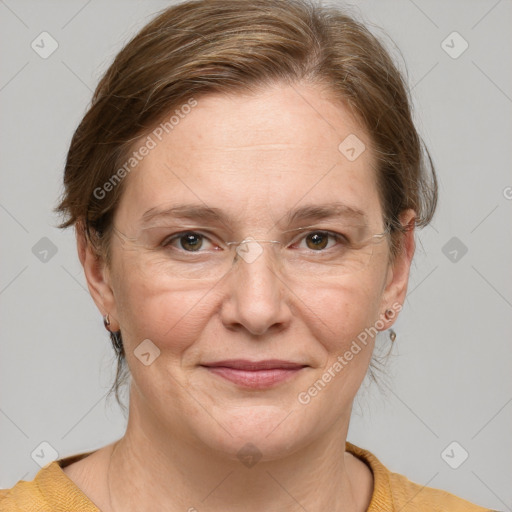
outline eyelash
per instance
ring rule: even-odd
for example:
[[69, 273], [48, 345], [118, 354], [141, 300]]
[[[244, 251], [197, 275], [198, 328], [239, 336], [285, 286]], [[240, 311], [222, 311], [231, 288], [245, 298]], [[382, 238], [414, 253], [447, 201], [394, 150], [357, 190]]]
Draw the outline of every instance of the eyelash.
[[[164, 248], [173, 247], [173, 248], [186, 253], [197, 254], [204, 252], [200, 250], [196, 251], [188, 251], [182, 248], [178, 248], [171, 246], [172, 242], [180, 240], [184, 235], [191, 234], [200, 236], [212, 243], [208, 236], [198, 231], [193, 231], [187, 230], [171, 235], [164, 240], [161, 245]], [[305, 239], [312, 234], [319, 234], [333, 238], [337, 242], [345, 246], [349, 245], [350, 243], [349, 239], [343, 234], [327, 230], [312, 230], [304, 233], [300, 239], [299, 237], [299, 242]], [[312, 252], [325, 252], [330, 249], [317, 250], [319, 251], [309, 250]]]

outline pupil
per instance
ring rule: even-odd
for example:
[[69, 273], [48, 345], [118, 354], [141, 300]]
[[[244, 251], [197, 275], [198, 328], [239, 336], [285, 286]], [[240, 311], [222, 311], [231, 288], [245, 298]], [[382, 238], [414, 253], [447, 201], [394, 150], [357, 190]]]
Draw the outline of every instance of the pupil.
[[[309, 235], [307, 239], [309, 248], [317, 249], [319, 248], [322, 249], [326, 247], [328, 239], [328, 237], [322, 234], [316, 233], [315, 234]], [[309, 244], [309, 242], [312, 242], [312, 245]]]
[[184, 249], [194, 251], [200, 248], [202, 244], [202, 241], [199, 235], [192, 233], [188, 233], [182, 237], [182, 245]]

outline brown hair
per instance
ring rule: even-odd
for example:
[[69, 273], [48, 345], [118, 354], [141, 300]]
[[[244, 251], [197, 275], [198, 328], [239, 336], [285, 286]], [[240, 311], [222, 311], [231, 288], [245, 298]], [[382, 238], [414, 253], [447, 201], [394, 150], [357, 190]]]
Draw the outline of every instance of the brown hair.
[[[123, 180], [113, 183], [115, 176], [122, 178], [126, 173], [134, 141], [145, 135], [173, 110], [204, 94], [254, 92], [263, 87], [283, 82], [292, 84], [301, 81], [322, 85], [351, 109], [370, 135], [373, 149], [378, 161], [377, 180], [385, 221], [391, 229], [391, 258], [400, 250], [404, 230], [399, 221], [400, 212], [411, 207], [416, 213], [416, 226], [423, 227], [431, 221], [437, 202], [437, 180], [431, 158], [413, 123], [409, 93], [403, 78], [383, 45], [364, 25], [335, 7], [320, 6], [309, 0], [190, 0], [166, 9], [147, 25], [122, 49], [97, 86], [89, 109], [75, 132], [68, 153], [64, 176], [65, 191], [56, 211], [67, 217], [58, 227], [76, 226], [110, 263], [109, 244], [113, 216], [123, 190]], [[128, 376], [120, 332], [111, 335], [118, 362], [116, 379], [112, 388], [120, 405], [118, 390]], [[109, 194], [97, 193], [108, 189]]]

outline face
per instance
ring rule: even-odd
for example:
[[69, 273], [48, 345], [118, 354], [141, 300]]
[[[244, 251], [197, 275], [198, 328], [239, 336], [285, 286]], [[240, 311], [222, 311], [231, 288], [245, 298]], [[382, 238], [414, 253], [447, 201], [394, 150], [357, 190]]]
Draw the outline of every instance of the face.
[[[325, 231], [364, 238], [383, 231], [384, 226], [369, 138], [343, 105], [334, 102], [315, 85], [272, 87], [252, 96], [208, 96], [197, 98], [197, 104], [170, 132], [152, 136], [156, 144], [126, 178], [125, 189], [113, 221], [118, 233], [111, 242], [112, 265], [95, 273], [86, 248], [81, 254], [91, 291], [102, 314], [110, 313], [113, 330], [121, 328], [129, 367], [133, 378], [130, 408], [158, 435], [176, 438], [234, 457], [247, 442], [256, 446], [266, 459], [288, 455], [311, 443], [346, 434], [352, 402], [369, 366], [375, 338], [363, 334], [367, 328], [388, 329], [393, 322], [383, 321], [383, 312], [403, 302], [412, 250], [390, 266], [388, 239], [371, 244], [371, 258], [367, 261], [368, 247], [357, 254], [368, 264], [352, 272], [341, 272], [330, 263], [341, 242]], [[258, 253], [255, 259], [239, 254], [219, 275], [211, 262], [226, 255], [228, 241], [241, 241], [249, 236], [257, 240], [274, 240], [280, 244], [263, 242], [248, 248]], [[351, 133], [367, 147], [355, 160], [338, 148]], [[311, 263], [315, 251], [330, 253], [323, 263]]]

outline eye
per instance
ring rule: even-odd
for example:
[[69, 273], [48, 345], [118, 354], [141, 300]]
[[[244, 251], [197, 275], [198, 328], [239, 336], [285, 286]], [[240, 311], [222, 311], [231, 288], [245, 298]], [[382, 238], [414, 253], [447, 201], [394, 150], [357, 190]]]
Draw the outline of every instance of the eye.
[[347, 238], [343, 235], [337, 233], [326, 231], [315, 231], [307, 234], [301, 241], [301, 243], [304, 241], [308, 249], [319, 252], [324, 250], [324, 249], [333, 247], [336, 243], [344, 245], [348, 244]]
[[199, 252], [202, 247], [206, 244], [211, 243], [206, 236], [200, 233], [191, 231], [186, 232], [178, 233], [171, 236], [166, 239], [162, 244], [162, 246], [166, 247], [170, 246], [179, 249], [181, 249], [187, 252]]

